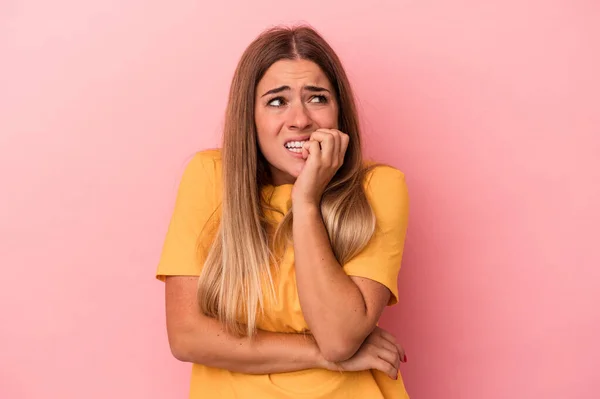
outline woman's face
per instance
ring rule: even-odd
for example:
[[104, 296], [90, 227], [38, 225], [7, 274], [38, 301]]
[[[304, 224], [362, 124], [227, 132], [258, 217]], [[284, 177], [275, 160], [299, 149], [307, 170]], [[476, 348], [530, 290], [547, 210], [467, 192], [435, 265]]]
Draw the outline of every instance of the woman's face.
[[306, 60], [280, 60], [273, 64], [258, 83], [255, 95], [255, 120], [260, 150], [270, 165], [274, 185], [289, 184], [294, 183], [301, 171], [305, 161], [302, 157], [301, 144], [310, 138], [311, 133], [320, 128], [338, 129], [338, 106], [333, 87], [317, 64]]

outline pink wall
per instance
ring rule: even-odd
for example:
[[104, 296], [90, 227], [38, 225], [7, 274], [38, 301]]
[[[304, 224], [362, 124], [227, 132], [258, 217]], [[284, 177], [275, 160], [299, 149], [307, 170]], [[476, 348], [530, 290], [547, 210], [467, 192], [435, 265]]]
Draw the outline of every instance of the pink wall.
[[232, 2], [107, 0], [91, 2], [19, 0], [0, 3], [0, 250], [2, 319], [0, 329], [0, 398], [186, 398], [189, 367], [172, 359], [167, 346], [161, 285], [153, 276], [173, 203], [177, 182], [188, 158], [195, 150], [217, 145], [229, 82], [236, 62], [247, 44], [266, 26], [282, 22], [309, 21], [327, 37], [344, 61], [359, 96], [370, 153], [406, 172], [413, 204], [401, 283], [401, 305], [386, 314], [385, 325], [393, 329], [407, 348], [409, 362], [403, 369], [407, 386], [414, 399], [596, 398], [600, 387], [599, 237], [600, 173], [600, 4], [595, 1], [404, 1], [274, 2], [261, 0]]

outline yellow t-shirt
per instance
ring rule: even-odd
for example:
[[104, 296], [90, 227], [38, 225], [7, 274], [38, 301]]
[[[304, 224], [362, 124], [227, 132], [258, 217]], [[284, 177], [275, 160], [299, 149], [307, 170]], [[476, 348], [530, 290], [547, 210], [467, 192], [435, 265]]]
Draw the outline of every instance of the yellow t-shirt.
[[[262, 375], [250, 375], [194, 364], [192, 368], [190, 398], [249, 399], [293, 398], [316, 399], [358, 398], [363, 399], [408, 399], [401, 376], [397, 380], [393, 380], [383, 373], [375, 370], [342, 373], [320, 369], [312, 369], [293, 372]], [[187, 166], [180, 184], [174, 211], [168, 230], [156, 275], [162, 281], [169, 275], [199, 276], [211, 242], [212, 242], [221, 202], [221, 175], [222, 167], [220, 150], [206, 150], [196, 154]], [[396, 304], [398, 297], [397, 278], [401, 262], [407, 225], [409, 200], [403, 173], [391, 167], [379, 166], [371, 171], [365, 182], [366, 194], [376, 216], [376, 232], [364, 250], [343, 266], [347, 274], [372, 279], [388, 287], [392, 294], [389, 305]], [[277, 305], [266, 309], [265, 315], [257, 319], [257, 327], [262, 330], [291, 333], [308, 330], [300, 305], [296, 284], [293, 249], [290, 245], [284, 256], [279, 271], [274, 277]], [[290, 209], [292, 184], [279, 186], [266, 185], [264, 194], [271, 199], [269, 204], [285, 213]], [[276, 212], [268, 211], [267, 216], [278, 221], [283, 217]]]

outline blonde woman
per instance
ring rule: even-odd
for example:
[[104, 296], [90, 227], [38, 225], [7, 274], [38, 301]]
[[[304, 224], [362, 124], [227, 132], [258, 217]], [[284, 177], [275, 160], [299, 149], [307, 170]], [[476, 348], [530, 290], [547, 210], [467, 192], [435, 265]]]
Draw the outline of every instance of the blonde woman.
[[398, 368], [407, 357], [393, 336], [376, 325], [385, 307], [397, 303], [397, 278], [402, 256], [408, 216], [408, 195], [403, 173], [394, 168], [363, 162], [358, 120], [350, 84], [338, 56], [313, 28], [301, 26], [269, 28], [252, 42], [241, 57], [231, 84], [221, 149], [198, 152], [188, 164], [182, 179], [156, 276], [165, 282], [167, 330], [171, 351], [178, 360], [193, 363], [189, 398], [258, 399], [283, 398], [408, 398]]

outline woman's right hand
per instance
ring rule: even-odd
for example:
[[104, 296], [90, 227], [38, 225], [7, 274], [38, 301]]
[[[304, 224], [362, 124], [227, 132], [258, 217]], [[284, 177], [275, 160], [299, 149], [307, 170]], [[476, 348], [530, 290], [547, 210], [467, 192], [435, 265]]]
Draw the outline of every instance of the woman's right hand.
[[345, 361], [331, 364], [329, 369], [337, 371], [360, 371], [374, 369], [379, 370], [383, 372], [393, 379], [397, 379], [398, 375], [398, 370], [400, 362], [406, 362], [406, 355], [403, 348], [396, 340], [392, 334], [379, 327], [375, 327], [373, 331], [365, 340], [357, 352], [349, 359]]

